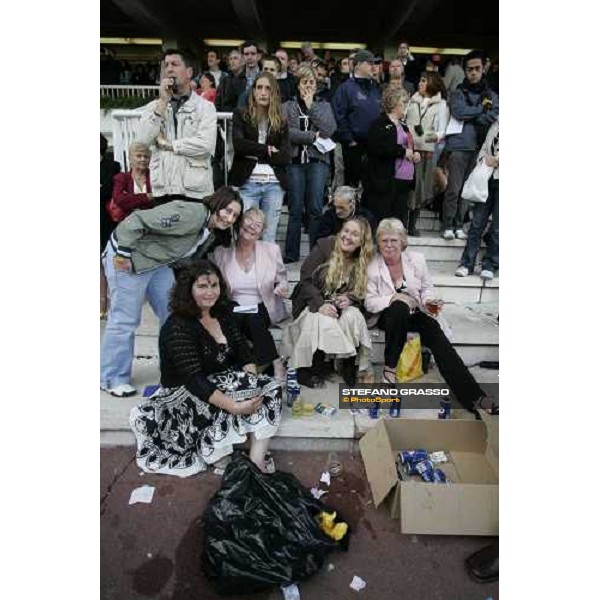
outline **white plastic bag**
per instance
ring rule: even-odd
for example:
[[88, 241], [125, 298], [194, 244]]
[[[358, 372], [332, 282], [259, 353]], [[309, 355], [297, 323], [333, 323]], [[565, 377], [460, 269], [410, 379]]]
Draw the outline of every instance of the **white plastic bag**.
[[461, 194], [463, 199], [473, 202], [482, 203], [486, 202], [488, 197], [488, 182], [493, 172], [494, 168], [486, 165], [484, 157], [481, 157], [466, 181]]

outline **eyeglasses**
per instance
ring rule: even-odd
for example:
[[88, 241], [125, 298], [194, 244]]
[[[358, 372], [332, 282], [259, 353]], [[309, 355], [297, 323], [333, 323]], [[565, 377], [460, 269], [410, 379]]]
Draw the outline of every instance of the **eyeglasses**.
[[244, 221], [244, 225], [250, 228], [255, 229], [260, 229], [264, 226], [262, 221], [257, 221], [250, 219], [245, 219]]

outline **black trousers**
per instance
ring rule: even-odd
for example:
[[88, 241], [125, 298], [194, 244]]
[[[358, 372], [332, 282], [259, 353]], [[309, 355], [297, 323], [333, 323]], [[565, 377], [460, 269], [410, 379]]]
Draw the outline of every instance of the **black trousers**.
[[360, 142], [353, 146], [346, 144], [342, 144], [342, 150], [344, 166], [344, 184], [355, 188], [358, 187], [360, 180], [364, 182], [366, 175], [366, 145]]
[[270, 320], [267, 309], [263, 303], [258, 304], [258, 313], [248, 314], [233, 313], [235, 320], [243, 335], [251, 341], [258, 365], [265, 365], [278, 358], [278, 353], [272, 336], [269, 330]]
[[465, 409], [472, 410], [475, 401], [485, 394], [473, 377], [435, 319], [417, 309], [412, 315], [409, 308], [404, 302], [396, 301], [382, 312], [378, 321], [378, 326], [385, 331], [386, 340], [385, 344], [384, 357], [385, 366], [395, 369], [399, 358], [406, 341], [408, 331], [419, 332], [422, 345], [427, 347], [431, 350], [442, 376], [457, 399]]

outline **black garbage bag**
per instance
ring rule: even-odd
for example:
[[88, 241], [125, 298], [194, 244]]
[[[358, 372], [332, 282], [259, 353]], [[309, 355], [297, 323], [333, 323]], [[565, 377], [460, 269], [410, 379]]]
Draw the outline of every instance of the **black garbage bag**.
[[335, 549], [347, 549], [349, 532], [341, 542], [337, 542], [321, 531], [315, 517], [323, 510], [332, 510], [311, 495], [292, 474], [281, 472], [265, 475], [242, 452], [236, 452], [224, 473], [221, 489], [213, 496], [203, 516], [204, 542], [202, 557], [202, 569], [219, 593], [224, 595], [250, 593], [264, 590], [274, 585], [286, 585], [306, 579], [316, 573], [322, 566], [326, 555]]

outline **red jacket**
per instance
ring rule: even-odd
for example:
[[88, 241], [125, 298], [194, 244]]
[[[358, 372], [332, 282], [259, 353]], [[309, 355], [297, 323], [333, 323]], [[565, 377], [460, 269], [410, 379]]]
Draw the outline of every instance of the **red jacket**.
[[[152, 200], [148, 197], [146, 193], [134, 193], [134, 183], [132, 171], [119, 173], [113, 177], [113, 187], [112, 200], [107, 203], [107, 209], [114, 221], [120, 222], [135, 210], [152, 208], [154, 205]], [[150, 171], [146, 175], [146, 190], [151, 193]]]

